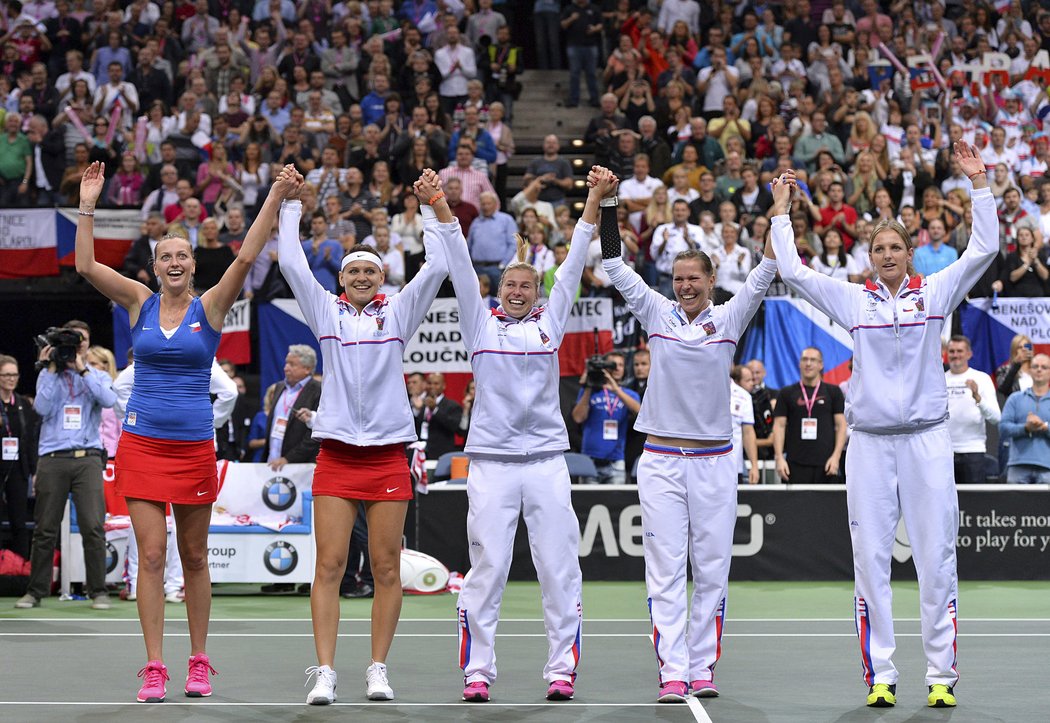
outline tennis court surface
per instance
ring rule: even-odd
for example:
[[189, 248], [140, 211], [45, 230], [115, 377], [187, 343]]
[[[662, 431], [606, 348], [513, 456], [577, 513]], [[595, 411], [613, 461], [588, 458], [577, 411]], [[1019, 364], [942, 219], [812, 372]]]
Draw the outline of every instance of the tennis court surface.
[[[584, 598], [584, 643], [575, 701], [548, 704], [540, 675], [547, 651], [536, 583], [509, 583], [497, 645], [499, 675], [489, 704], [461, 703], [462, 679], [456, 663], [456, 601], [453, 595], [406, 597], [401, 621], [388, 664], [397, 701], [371, 704], [364, 696], [364, 671], [369, 662], [369, 600], [344, 600], [336, 669], [340, 674], [337, 704], [326, 708], [306, 706], [303, 669], [315, 662], [307, 596], [266, 597], [253, 594], [255, 586], [228, 585], [216, 587], [208, 651], [219, 674], [215, 679], [212, 698], [188, 700], [181, 694], [189, 643], [183, 606], [167, 605], [165, 657], [172, 675], [166, 703], [148, 707], [148, 721], [500, 721], [710, 721], [714, 723], [879, 721], [1023, 722], [1045, 720], [1050, 698], [1044, 675], [1050, 652], [1050, 582], [962, 583], [960, 592], [958, 709], [927, 709], [915, 582], [894, 584], [897, 629], [898, 705], [892, 709], [866, 709], [853, 621], [851, 583], [732, 583], [721, 659], [715, 675], [722, 697], [680, 705], [656, 705], [656, 670], [642, 583], [585, 583]], [[148, 706], [133, 702], [144, 655], [134, 603], [117, 602], [109, 612], [90, 611], [87, 602], [50, 599], [39, 609], [18, 612], [5, 597], [0, 616], [0, 721], [84, 721], [141, 720]]]

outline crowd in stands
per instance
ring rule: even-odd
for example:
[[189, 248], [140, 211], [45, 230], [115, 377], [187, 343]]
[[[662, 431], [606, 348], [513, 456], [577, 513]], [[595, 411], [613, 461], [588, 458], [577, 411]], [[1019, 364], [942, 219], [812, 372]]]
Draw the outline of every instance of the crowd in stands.
[[[549, 259], [573, 221], [563, 208], [576, 180], [572, 164], [560, 154], [568, 139], [549, 135], [518, 188], [508, 188], [514, 102], [520, 93], [524, 54], [506, 16], [527, 18], [520, 4], [497, 0], [223, 1], [12, 0], [0, 12], [0, 88], [4, 132], [0, 147], [0, 204], [75, 205], [78, 179], [88, 162], [106, 161], [106, 206], [142, 210], [144, 239], [151, 239], [151, 215], [204, 249], [201, 284], [222, 274], [278, 167], [291, 161], [309, 180], [302, 234], [318, 278], [333, 290], [336, 257], [358, 240], [386, 244], [392, 287], [412, 277], [422, 260], [419, 213], [408, 189], [424, 167], [441, 168], [479, 272], [491, 276], [510, 259], [515, 231], [531, 236], [537, 258]], [[919, 274], [944, 268], [969, 240], [969, 183], [949, 157], [950, 143], [959, 138], [980, 147], [1001, 212], [1001, 254], [971, 294], [1041, 296], [1050, 293], [1046, 237], [1050, 231], [1050, 192], [1043, 190], [1050, 138], [1041, 128], [1050, 106], [1037, 53], [1050, 48], [1050, 11], [1034, 0], [990, 3], [973, 0], [788, 0], [776, 3], [684, 0], [536, 1], [531, 7], [537, 67], [571, 70], [566, 107], [578, 106], [584, 86], [598, 111], [582, 136], [597, 160], [624, 178], [629, 256], [654, 286], [666, 288], [667, 261], [682, 248], [701, 247], [719, 264], [722, 296], [732, 293], [757, 257], [771, 202], [766, 183], [787, 167], [798, 170], [806, 196], [791, 212], [801, 252], [814, 269], [859, 282], [870, 276], [865, 238], [872, 223], [896, 217], [912, 232]], [[917, 76], [877, 63], [934, 51], [931, 69]], [[263, 255], [245, 293], [278, 292], [269, 274], [273, 255]], [[1008, 69], [971, 76], [965, 71], [995, 52], [1007, 54]], [[142, 245], [128, 260], [129, 275], [146, 274]], [[586, 293], [604, 293], [600, 277], [587, 276]]]

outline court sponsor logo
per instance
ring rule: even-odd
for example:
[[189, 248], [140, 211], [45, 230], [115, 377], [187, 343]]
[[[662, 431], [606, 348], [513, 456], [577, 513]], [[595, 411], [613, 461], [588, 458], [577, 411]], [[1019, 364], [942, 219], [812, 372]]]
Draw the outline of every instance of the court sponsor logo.
[[297, 496], [297, 491], [295, 485], [290, 479], [283, 477], [276, 477], [264, 482], [262, 490], [262, 498], [265, 505], [270, 509], [276, 511], [284, 511], [290, 509], [295, 503]]
[[298, 554], [294, 546], [282, 540], [278, 540], [270, 544], [264, 552], [263, 559], [264, 565], [268, 571], [275, 575], [282, 576], [287, 575], [294, 571], [298, 563]]
[[[595, 504], [590, 508], [581, 533], [579, 552], [579, 557], [588, 557], [595, 553], [598, 546], [597, 554], [607, 557], [643, 557], [642, 537], [656, 537], [656, 532], [642, 528], [640, 505], [628, 505], [621, 510], [616, 525], [609, 507], [603, 504]], [[741, 519], [746, 521], [746, 535], [738, 532], [736, 537], [747, 541], [734, 544], [732, 551], [733, 557], [750, 557], [758, 554], [764, 545], [764, 526], [775, 524], [776, 518], [773, 514], [764, 515], [753, 512], [752, 507], [746, 504], [737, 504], [737, 518], [738, 528]]]
[[119, 554], [114, 546], [107, 540], [105, 547], [105, 555], [106, 573], [107, 575], [115, 570], [119, 562]]

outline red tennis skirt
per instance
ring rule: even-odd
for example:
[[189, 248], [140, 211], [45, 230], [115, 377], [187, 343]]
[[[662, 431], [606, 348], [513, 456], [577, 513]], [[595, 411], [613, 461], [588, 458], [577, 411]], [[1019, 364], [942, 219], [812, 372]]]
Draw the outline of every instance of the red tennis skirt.
[[217, 499], [218, 481], [214, 440], [192, 441], [181, 441], [151, 438], [130, 433], [125, 428], [120, 438], [115, 461], [115, 490], [122, 497], [178, 504], [196, 505], [213, 503]]
[[405, 447], [402, 443], [380, 446], [355, 446], [331, 439], [322, 439], [314, 473], [312, 492], [314, 496], [331, 496], [345, 499], [374, 501], [387, 500], [412, 500], [413, 494]]

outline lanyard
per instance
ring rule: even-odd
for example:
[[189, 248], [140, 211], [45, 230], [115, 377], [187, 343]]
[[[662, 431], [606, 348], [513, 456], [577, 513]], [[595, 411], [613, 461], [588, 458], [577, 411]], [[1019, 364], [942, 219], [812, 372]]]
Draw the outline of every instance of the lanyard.
[[821, 383], [819, 380], [816, 386], [812, 397], [808, 397], [804, 385], [800, 380], [800, 386], [803, 398], [807, 411], [807, 417], [812, 417], [812, 411], [818, 396]]
[[8, 437], [14, 436], [10, 424], [9, 418], [6, 412], [5, 405], [15, 406], [16, 402], [13, 392], [9, 402], [0, 399], [0, 417], [2, 417], [4, 428]]
[[608, 390], [603, 390], [603, 402], [607, 413], [610, 419], [614, 417], [616, 411], [620, 400], [615, 395], [611, 395]]
[[295, 403], [302, 390], [301, 386], [295, 393], [295, 398], [291, 397], [292, 388], [286, 387], [286, 389], [282, 396], [282, 402], [284, 415], [287, 419], [289, 410]]
[[70, 397], [71, 401], [75, 399], [79, 394], [74, 390], [74, 380], [72, 374], [63, 373], [63, 377], [66, 379], [69, 390]]

